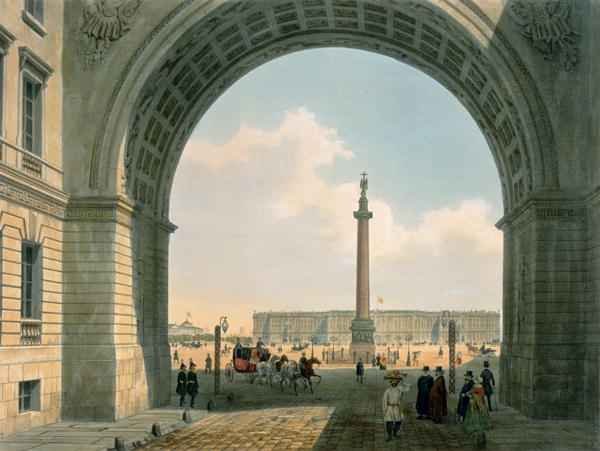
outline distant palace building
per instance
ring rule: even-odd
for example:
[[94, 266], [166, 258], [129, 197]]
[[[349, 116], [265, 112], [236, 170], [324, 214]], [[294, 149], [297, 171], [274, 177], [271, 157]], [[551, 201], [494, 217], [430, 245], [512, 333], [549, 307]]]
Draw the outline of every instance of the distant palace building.
[[[457, 342], [473, 343], [490, 342], [500, 339], [500, 313], [491, 311], [451, 311], [380, 310], [369, 313], [375, 322], [375, 343], [380, 344], [403, 343], [408, 335], [412, 342], [445, 343], [448, 335], [446, 318], [456, 320]], [[333, 343], [349, 344], [352, 338], [350, 328], [355, 311], [298, 312], [258, 312], [253, 314], [253, 337], [255, 341], [260, 337], [266, 343], [271, 344], [310, 342], [312, 337], [315, 337], [315, 343]]]
[[168, 337], [177, 336], [185, 336], [189, 335], [190, 336], [199, 335], [205, 332], [202, 328], [193, 325], [189, 319], [187, 319], [179, 325], [175, 324], [168, 324]]

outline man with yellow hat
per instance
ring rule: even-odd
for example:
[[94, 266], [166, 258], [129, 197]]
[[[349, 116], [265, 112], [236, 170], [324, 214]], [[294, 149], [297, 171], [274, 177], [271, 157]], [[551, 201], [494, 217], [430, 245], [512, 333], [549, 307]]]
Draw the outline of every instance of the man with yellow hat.
[[404, 393], [408, 392], [410, 388], [408, 384], [404, 382], [406, 375], [397, 370], [389, 370], [383, 378], [389, 380], [391, 385], [385, 392], [383, 398], [383, 410], [387, 436], [385, 441], [390, 441], [392, 437], [397, 437], [404, 417], [404, 406], [403, 399]]

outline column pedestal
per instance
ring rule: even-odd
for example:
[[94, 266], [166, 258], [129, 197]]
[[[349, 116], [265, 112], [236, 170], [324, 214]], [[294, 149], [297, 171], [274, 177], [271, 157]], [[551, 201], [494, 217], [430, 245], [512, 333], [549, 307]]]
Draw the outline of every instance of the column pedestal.
[[370, 362], [375, 354], [375, 349], [374, 338], [375, 326], [372, 319], [363, 319], [357, 318], [352, 321], [351, 329], [352, 333], [352, 340], [350, 350], [351, 356], [356, 363], [360, 357], [364, 363]]

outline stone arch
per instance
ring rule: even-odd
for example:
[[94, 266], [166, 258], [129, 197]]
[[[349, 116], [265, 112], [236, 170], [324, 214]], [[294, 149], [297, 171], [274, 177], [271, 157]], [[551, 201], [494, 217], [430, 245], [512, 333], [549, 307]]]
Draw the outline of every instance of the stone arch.
[[445, 0], [376, 2], [360, 0], [279, 0], [270, 2], [235, 1], [213, 6], [187, 1], [171, 12], [136, 53], [121, 75], [97, 138], [90, 169], [90, 187], [116, 193], [126, 193], [151, 216], [167, 220], [171, 186], [182, 149], [195, 125], [214, 101], [238, 79], [260, 65], [280, 56], [304, 49], [320, 47], [346, 47], [367, 50], [389, 56], [413, 66], [432, 77], [452, 92], [473, 116], [488, 142], [498, 170], [506, 213], [520, 205], [535, 190], [558, 188], [558, 171], [550, 122], [537, 88], [519, 56], [488, 18], [470, 0], [458, 5]]
[[[560, 189], [556, 143], [548, 112], [531, 74], [527, 66], [499, 29], [471, 0], [315, 0], [223, 1], [185, 0], [162, 20], [122, 70], [95, 140], [89, 171], [91, 191], [101, 197], [71, 198], [68, 215], [72, 223], [83, 230], [84, 219], [111, 222], [117, 248], [127, 239], [132, 250], [119, 258], [133, 269], [131, 274], [122, 276], [132, 292], [115, 291], [111, 296], [136, 306], [126, 343], [120, 338], [109, 337], [115, 345], [114, 366], [120, 371], [137, 373], [135, 387], [125, 386], [122, 377], [112, 381], [117, 400], [129, 400], [116, 416], [133, 413], [142, 406], [163, 404], [169, 400], [169, 349], [166, 335], [169, 234], [175, 229], [168, 221], [170, 189], [183, 146], [203, 113], [232, 83], [256, 67], [282, 55], [308, 48], [337, 46], [361, 49], [386, 55], [416, 67], [452, 91], [478, 123], [487, 140], [496, 163], [504, 197], [505, 216], [499, 224], [504, 233], [503, 301], [506, 323], [514, 324], [520, 314], [524, 328], [507, 336], [508, 326], [504, 325], [501, 372], [504, 383], [500, 388], [501, 399], [530, 416], [580, 417], [584, 407], [580, 386], [597, 387], [592, 369], [585, 377], [570, 370], [574, 355], [577, 365], [583, 365], [584, 331], [578, 325], [576, 314], [563, 319], [552, 310], [558, 304], [568, 312], [570, 299], [586, 297], [586, 274], [581, 265], [587, 243], [586, 207], [581, 199], [556, 197], [570, 194]], [[88, 404], [99, 411], [114, 413], [119, 402], [103, 404], [94, 397]], [[523, 255], [533, 264], [524, 281], [516, 273]], [[144, 369], [129, 368], [132, 355], [143, 355]], [[569, 240], [568, 249], [549, 250], [550, 243]], [[590, 359], [595, 358], [596, 348], [589, 348]], [[565, 272], [578, 276], [565, 281]], [[513, 296], [519, 285], [522, 298]], [[74, 241], [72, 254], [79, 251]]]

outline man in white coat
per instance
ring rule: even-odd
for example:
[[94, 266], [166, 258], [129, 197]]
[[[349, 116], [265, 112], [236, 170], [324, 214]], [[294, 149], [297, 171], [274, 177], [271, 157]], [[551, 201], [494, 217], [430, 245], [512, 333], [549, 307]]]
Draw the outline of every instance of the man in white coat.
[[392, 370], [387, 372], [384, 378], [390, 381], [390, 386], [385, 392], [383, 398], [383, 411], [386, 430], [386, 441], [390, 441], [392, 437], [397, 437], [404, 417], [404, 403], [403, 401], [404, 393], [409, 392], [410, 386], [404, 381], [406, 374], [401, 374], [399, 370]]

